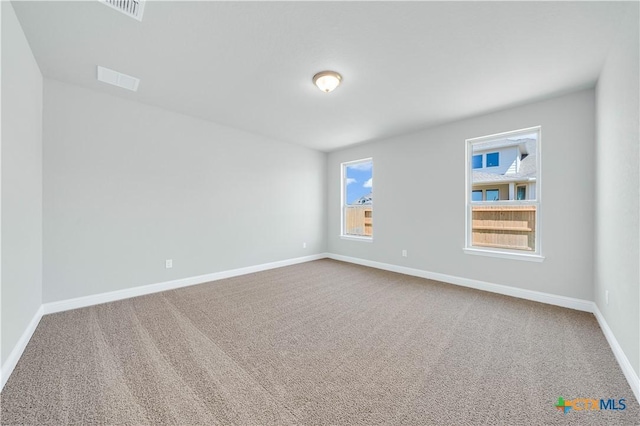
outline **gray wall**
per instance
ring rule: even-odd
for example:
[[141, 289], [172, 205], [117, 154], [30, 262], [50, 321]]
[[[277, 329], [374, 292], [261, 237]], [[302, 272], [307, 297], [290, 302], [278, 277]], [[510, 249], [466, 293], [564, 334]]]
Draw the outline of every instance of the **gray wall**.
[[2, 9], [2, 90], [1, 205], [1, 245], [1, 294], [1, 360], [3, 364], [41, 305], [42, 290], [42, 113], [43, 79], [11, 4], [4, 0], [1, 5]]
[[[44, 113], [44, 303], [320, 253], [326, 250], [326, 154], [283, 143], [150, 106], [46, 79]], [[165, 259], [173, 259], [173, 269], [165, 269]]]
[[[456, 122], [416, 133], [362, 145], [330, 153], [328, 160], [328, 248], [329, 252], [461, 277], [576, 298], [593, 300], [593, 281], [594, 177], [592, 172], [594, 161], [594, 90], [586, 90], [548, 100]], [[543, 262], [539, 263], [464, 254], [465, 233], [465, 139], [542, 125], [542, 199], [541, 214]], [[340, 240], [340, 162], [372, 156], [374, 163], [374, 184], [373, 243]], [[401, 257], [401, 249], [408, 249], [408, 258]]]
[[[595, 281], [595, 301], [636, 372], [640, 375], [640, 293], [640, 253], [639, 242], [640, 230], [639, 149], [640, 141], [639, 74], [639, 57], [638, 4], [636, 4], [636, 13], [630, 15], [618, 40], [613, 46], [597, 85], [597, 123], [596, 166], [597, 178]], [[605, 302], [605, 290], [609, 290], [609, 304]]]

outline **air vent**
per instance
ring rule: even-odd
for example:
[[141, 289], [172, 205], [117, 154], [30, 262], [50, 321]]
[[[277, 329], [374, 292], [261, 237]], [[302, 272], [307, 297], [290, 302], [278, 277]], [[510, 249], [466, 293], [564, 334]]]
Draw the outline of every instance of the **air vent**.
[[142, 21], [145, 0], [98, 0], [102, 3], [118, 11], [139, 21]]
[[137, 91], [140, 80], [139, 79], [116, 71], [100, 66], [97, 66], [97, 79], [102, 82], [116, 86], [122, 88], [133, 91]]

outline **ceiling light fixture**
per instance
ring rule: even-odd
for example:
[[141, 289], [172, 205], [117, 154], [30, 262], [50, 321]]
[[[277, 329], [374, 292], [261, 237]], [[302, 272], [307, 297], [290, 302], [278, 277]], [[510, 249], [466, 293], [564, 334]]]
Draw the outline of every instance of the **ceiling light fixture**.
[[341, 83], [342, 77], [340, 74], [334, 71], [323, 71], [314, 75], [313, 80], [314, 84], [321, 90], [326, 93], [333, 91]]

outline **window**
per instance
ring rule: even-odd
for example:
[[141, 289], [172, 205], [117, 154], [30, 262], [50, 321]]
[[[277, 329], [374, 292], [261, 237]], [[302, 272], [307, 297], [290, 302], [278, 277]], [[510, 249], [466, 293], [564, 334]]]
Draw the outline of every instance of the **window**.
[[499, 190], [497, 189], [489, 189], [487, 190], [486, 191], [486, 196], [485, 200], [488, 201], [498, 201], [499, 199]]
[[472, 158], [472, 167], [473, 169], [482, 168], [483, 166], [483, 156], [481, 155], [474, 155]]
[[[468, 253], [539, 261], [543, 259], [541, 254], [540, 215], [540, 171], [541, 157], [540, 153], [541, 131], [540, 126], [518, 131], [466, 140], [467, 163], [466, 208], [466, 238], [465, 251]], [[476, 172], [477, 157], [484, 154], [486, 158], [486, 167], [496, 167]], [[504, 167], [498, 167], [501, 156], [504, 163]]]
[[499, 166], [499, 152], [493, 152], [495, 153], [490, 153], [486, 154], [486, 157], [487, 167], [495, 167]]
[[349, 162], [342, 163], [342, 226], [341, 237], [348, 238], [363, 240], [371, 240], [373, 233], [372, 221], [373, 199], [373, 162], [371, 158]]
[[472, 197], [471, 201], [498, 201], [500, 198], [500, 189], [472, 189]]

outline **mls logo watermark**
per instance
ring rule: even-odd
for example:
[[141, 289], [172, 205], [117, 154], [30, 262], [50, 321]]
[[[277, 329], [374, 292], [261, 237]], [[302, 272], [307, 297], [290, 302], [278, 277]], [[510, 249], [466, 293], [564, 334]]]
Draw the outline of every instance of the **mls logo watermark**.
[[626, 409], [625, 398], [615, 399], [605, 399], [583, 398], [577, 398], [570, 400], [566, 400], [562, 397], [559, 397], [555, 407], [559, 410], [566, 414], [572, 410], [577, 411], [602, 411], [606, 410], [613, 411], [621, 411]]

